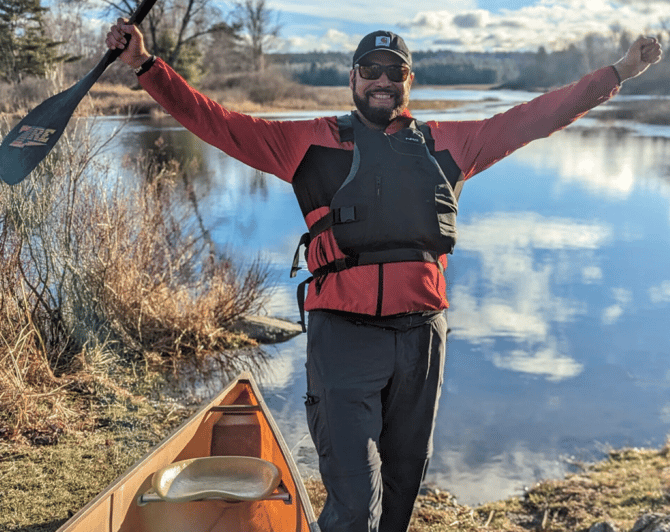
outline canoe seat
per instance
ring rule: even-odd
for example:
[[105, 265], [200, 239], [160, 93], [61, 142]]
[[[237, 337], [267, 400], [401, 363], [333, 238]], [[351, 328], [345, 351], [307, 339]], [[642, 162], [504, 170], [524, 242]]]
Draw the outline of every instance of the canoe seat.
[[152, 478], [152, 490], [141, 496], [137, 503], [141, 505], [159, 500], [167, 502], [184, 502], [208, 499], [220, 499], [230, 502], [252, 501], [270, 498], [281, 483], [281, 472], [273, 463], [261, 459], [242, 456], [215, 456], [185, 460], [173, 463], [155, 472]]

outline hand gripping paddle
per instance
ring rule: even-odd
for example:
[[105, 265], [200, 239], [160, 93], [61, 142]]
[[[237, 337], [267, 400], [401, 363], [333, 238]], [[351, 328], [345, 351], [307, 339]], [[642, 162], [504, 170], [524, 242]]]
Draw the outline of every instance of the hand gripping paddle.
[[[7, 134], [0, 145], [0, 179], [11, 185], [21, 182], [49, 153], [61, 136], [69, 120], [82, 99], [108, 66], [116, 60], [123, 50], [116, 49], [107, 51], [99, 63], [80, 81], [68, 89], [47, 99], [30, 112], [23, 120]], [[129, 19], [129, 24], [140, 24], [157, 0], [143, 0]]]

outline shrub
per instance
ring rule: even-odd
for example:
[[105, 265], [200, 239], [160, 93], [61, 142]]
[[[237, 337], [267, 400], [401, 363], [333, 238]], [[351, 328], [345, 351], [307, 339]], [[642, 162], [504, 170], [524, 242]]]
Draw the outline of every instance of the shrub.
[[258, 259], [245, 268], [235, 265], [231, 257], [218, 255], [203, 231], [187, 222], [195, 217], [186, 208], [188, 202], [177, 203], [180, 165], [170, 161], [159, 164], [141, 156], [135, 169], [139, 178], [131, 184], [119, 174], [119, 165], [101, 158], [102, 145], [94, 146], [81, 141], [92, 136], [85, 131], [62, 137], [59, 146], [24, 182], [13, 187], [0, 186], [0, 438], [62, 430], [71, 419], [79, 419], [70, 390], [100, 386], [114, 386], [111, 376], [123, 364], [140, 359], [167, 362], [168, 368], [177, 368], [184, 359], [199, 360], [215, 354], [229, 374], [262, 362], [262, 358], [251, 360], [233, 348], [254, 344], [248, 338], [229, 331], [227, 326], [241, 314], [258, 312], [268, 292], [268, 268]]

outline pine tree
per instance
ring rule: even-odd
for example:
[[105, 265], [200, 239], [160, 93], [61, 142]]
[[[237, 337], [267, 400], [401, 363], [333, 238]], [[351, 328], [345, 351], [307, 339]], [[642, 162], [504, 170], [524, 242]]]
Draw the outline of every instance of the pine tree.
[[53, 41], [45, 36], [43, 25], [43, 15], [46, 9], [42, 7], [39, 0], [0, 0], [0, 78], [10, 83], [19, 83], [27, 76], [45, 76], [49, 65], [66, 60], [69, 57], [58, 54], [57, 48], [61, 43]]

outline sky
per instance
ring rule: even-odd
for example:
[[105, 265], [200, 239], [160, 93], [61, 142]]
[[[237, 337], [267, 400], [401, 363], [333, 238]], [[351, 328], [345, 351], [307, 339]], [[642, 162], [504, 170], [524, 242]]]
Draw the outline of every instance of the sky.
[[267, 4], [278, 16], [282, 27], [280, 51], [291, 52], [326, 51], [352, 52], [361, 37], [367, 33], [379, 29], [388, 29], [402, 35], [412, 50], [426, 50], [449, 49], [457, 51], [536, 51], [541, 45], [550, 50], [561, 49], [591, 33], [607, 36], [618, 35], [623, 30], [634, 36], [644, 33], [656, 34], [661, 27], [659, 22], [665, 19], [666, 27], [670, 28], [670, 0], [452, 0], [448, 2], [421, 0], [344, 0], [336, 1], [310, 0], [269, 0]]

